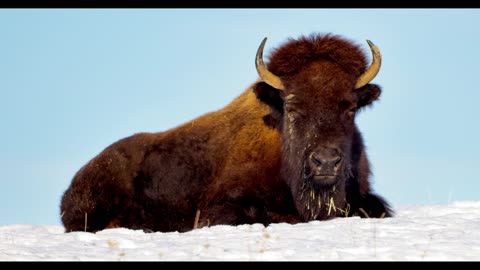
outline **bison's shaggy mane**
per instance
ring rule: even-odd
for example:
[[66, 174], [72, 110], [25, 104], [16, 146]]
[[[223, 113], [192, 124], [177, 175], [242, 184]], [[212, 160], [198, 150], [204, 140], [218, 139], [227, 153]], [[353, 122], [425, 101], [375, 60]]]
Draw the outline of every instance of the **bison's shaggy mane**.
[[367, 63], [365, 54], [360, 47], [351, 41], [337, 35], [327, 34], [320, 34], [316, 33], [308, 36], [303, 36], [297, 39], [290, 38], [288, 41], [278, 48], [275, 49], [269, 58], [268, 69], [278, 76], [285, 76], [294, 75], [296, 72], [310, 63], [320, 59], [329, 60], [338, 64], [348, 73], [357, 77], [365, 71]]

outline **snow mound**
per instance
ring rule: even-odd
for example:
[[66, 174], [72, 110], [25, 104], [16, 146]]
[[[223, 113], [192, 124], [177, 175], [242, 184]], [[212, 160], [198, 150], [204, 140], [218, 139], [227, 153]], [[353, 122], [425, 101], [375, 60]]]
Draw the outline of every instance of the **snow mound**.
[[143, 231], [120, 228], [103, 230], [94, 234], [85, 232], [64, 233], [63, 227], [56, 225], [0, 225], [0, 261], [55, 261], [59, 260], [90, 261], [129, 261], [172, 260], [176, 261], [193, 260], [302, 260], [332, 260], [341, 261], [366, 260], [478, 260], [480, 256], [480, 201], [466, 201], [443, 205], [418, 206], [398, 209], [394, 218], [380, 219], [340, 218], [328, 221], [316, 221], [293, 225], [282, 223], [265, 227], [260, 224], [235, 226], [219, 225], [183, 233], [174, 232], [166, 233], [144, 233]]

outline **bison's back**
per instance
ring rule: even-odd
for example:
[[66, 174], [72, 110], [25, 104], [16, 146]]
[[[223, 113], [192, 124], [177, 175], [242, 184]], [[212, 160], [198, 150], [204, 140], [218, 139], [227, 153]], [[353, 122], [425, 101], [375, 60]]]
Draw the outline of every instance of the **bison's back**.
[[[209, 218], [213, 222], [215, 217], [224, 215], [224, 202], [234, 200], [239, 196], [262, 201], [259, 207], [266, 207], [270, 205], [269, 201], [275, 201], [283, 196], [271, 191], [285, 185], [280, 182], [278, 174], [280, 161], [280, 138], [278, 132], [264, 123], [264, 117], [270, 112], [267, 106], [259, 102], [251, 90], [247, 90], [223, 109], [204, 115], [173, 129], [160, 133], [140, 133], [114, 143], [85, 165], [75, 176], [70, 186], [63, 196], [61, 208], [63, 222], [68, 232], [82, 230], [95, 231], [110, 227], [120, 227], [149, 229], [155, 231], [184, 231], [192, 229], [197, 209], [202, 208], [202, 218]], [[218, 214], [207, 215], [207, 209], [217, 208], [221, 210]], [[249, 204], [253, 201], [248, 199], [245, 203]]]

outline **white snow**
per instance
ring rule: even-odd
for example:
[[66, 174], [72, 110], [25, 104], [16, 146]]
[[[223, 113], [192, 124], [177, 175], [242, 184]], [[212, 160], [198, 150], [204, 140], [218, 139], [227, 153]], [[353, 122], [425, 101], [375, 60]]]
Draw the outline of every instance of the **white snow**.
[[63, 227], [56, 225], [0, 225], [0, 261], [50, 261], [63, 260], [88, 261], [173, 260], [177, 261], [190, 260], [302, 260], [326, 260], [345, 261], [368, 260], [480, 260], [480, 201], [466, 201], [443, 205], [418, 206], [398, 209], [395, 218], [381, 219], [340, 218], [328, 221], [316, 221], [293, 225], [282, 223], [265, 227], [259, 224], [235, 226], [220, 225], [199, 229], [184, 233], [173, 232], [167, 233], [144, 233], [143, 231], [120, 228], [103, 230], [94, 234], [85, 232], [64, 233]]

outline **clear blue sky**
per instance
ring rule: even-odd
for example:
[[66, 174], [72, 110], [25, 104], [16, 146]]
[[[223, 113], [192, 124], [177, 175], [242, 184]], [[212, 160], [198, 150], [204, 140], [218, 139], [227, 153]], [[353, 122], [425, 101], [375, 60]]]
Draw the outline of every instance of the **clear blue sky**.
[[60, 224], [59, 207], [61, 196], [80, 167], [113, 142], [135, 133], [163, 131], [207, 112], [221, 108], [257, 79], [254, 63], [255, 53], [263, 37], [268, 37], [265, 54], [288, 38], [317, 32], [338, 34], [360, 43], [368, 51], [365, 40], [369, 39], [379, 46], [383, 56], [382, 69], [374, 81], [382, 86], [383, 92], [379, 102], [359, 115], [357, 122], [364, 136], [373, 171], [374, 189], [396, 207], [425, 204], [442, 204], [462, 200], [479, 200], [480, 179], [478, 171], [480, 151], [479, 105], [480, 93], [480, 10], [454, 9], [308, 9], [151, 9], [46, 9], [26, 10], [4, 9], [0, 11], [0, 172], [0, 224]]

